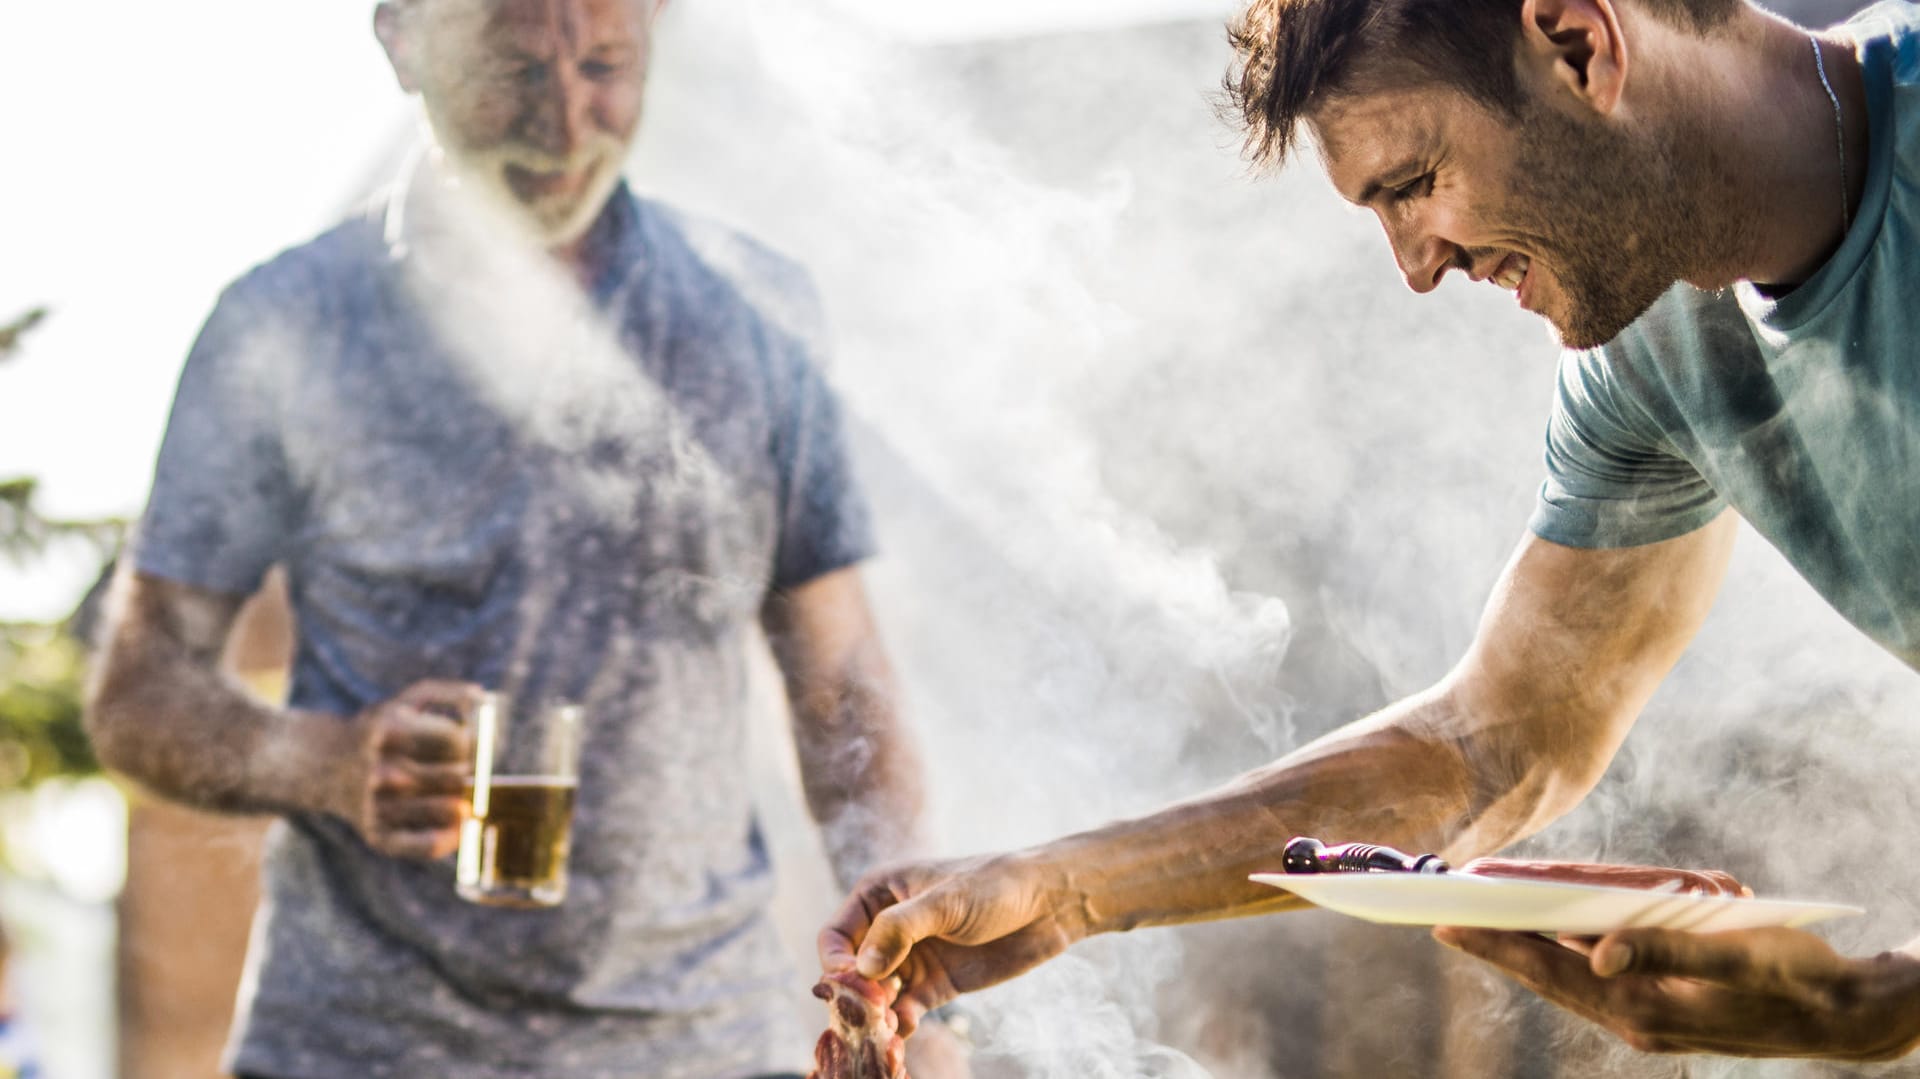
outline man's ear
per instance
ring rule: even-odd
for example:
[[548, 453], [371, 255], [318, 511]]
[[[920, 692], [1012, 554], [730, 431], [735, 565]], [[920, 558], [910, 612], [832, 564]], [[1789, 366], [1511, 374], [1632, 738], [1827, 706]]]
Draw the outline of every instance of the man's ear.
[[419, 92], [419, 59], [413, 35], [412, 21], [408, 13], [390, 1], [378, 3], [374, 10], [374, 31], [386, 54], [402, 90], [410, 94]]
[[1542, 84], [1560, 87], [1598, 113], [1610, 115], [1619, 102], [1628, 68], [1628, 53], [1613, 0], [1522, 0], [1521, 11], [1522, 22], [1519, 60], [1525, 82], [1527, 71], [1536, 74]]

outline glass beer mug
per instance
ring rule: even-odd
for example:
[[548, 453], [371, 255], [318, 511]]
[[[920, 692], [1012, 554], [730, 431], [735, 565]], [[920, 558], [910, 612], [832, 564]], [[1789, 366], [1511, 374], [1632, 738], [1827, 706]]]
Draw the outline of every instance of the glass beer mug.
[[565, 899], [572, 818], [578, 782], [578, 760], [583, 721], [581, 707], [564, 701], [530, 709], [518, 709], [507, 695], [491, 691], [482, 695], [466, 717], [472, 748], [468, 785], [469, 813], [462, 826], [456, 861], [457, 894], [470, 901], [493, 906], [536, 908], [557, 906]]

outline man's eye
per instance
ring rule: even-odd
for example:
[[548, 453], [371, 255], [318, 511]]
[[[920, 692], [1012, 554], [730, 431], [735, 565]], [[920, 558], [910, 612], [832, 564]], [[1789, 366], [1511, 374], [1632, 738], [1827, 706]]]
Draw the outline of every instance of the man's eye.
[[1430, 192], [1433, 186], [1434, 176], [1433, 172], [1428, 172], [1403, 185], [1391, 189], [1391, 195], [1394, 201], [1398, 202], [1422, 196]]
[[590, 60], [581, 64], [580, 72], [588, 78], [596, 81], [611, 78], [620, 74], [625, 68], [625, 63], [600, 60]]
[[546, 79], [548, 73], [547, 64], [528, 63], [507, 66], [500, 71], [504, 80], [524, 85], [538, 85]]

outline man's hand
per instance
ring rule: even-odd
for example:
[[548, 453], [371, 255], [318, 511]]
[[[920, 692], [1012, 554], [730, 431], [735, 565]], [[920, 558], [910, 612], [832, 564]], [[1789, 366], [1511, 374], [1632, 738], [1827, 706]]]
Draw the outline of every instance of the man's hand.
[[904, 984], [894, 1007], [902, 1036], [912, 1035], [924, 1013], [965, 993], [1006, 981], [1057, 955], [1086, 934], [1085, 923], [1060, 883], [1051, 881], [1033, 862], [1016, 854], [995, 858], [909, 864], [867, 875], [817, 939], [822, 968], [829, 973], [855, 967], [863, 977], [878, 980], [897, 974]]
[[413, 684], [394, 698], [370, 707], [352, 720], [359, 733], [359, 756], [340, 772], [335, 812], [351, 821], [371, 848], [393, 857], [435, 859], [452, 854], [459, 842], [459, 828], [467, 810], [466, 784], [469, 773], [469, 738], [461, 718], [483, 690], [473, 684], [430, 680]]
[[1701, 1052], [1750, 1057], [1806, 1057], [1853, 1061], [1891, 1060], [1920, 1045], [1920, 959], [1901, 951], [1862, 961], [1838, 955], [1821, 939], [1802, 931], [1780, 928], [1704, 934], [1652, 929], [1621, 930], [1603, 937], [1588, 950], [1523, 933], [1442, 927], [1433, 931], [1437, 940], [1500, 967], [1541, 996], [1610, 1030], [1636, 1049], [1652, 1052]]

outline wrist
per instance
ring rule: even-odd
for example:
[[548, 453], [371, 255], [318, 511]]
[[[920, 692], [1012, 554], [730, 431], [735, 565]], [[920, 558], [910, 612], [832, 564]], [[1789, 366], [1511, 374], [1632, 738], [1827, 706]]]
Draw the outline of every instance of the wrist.
[[1068, 946], [1098, 933], [1110, 931], [1115, 927], [1101, 923], [1093, 895], [1086, 884], [1093, 873], [1077, 864], [1071, 853], [1056, 843], [1015, 853], [1007, 856], [1021, 865], [1022, 871], [1036, 881], [1035, 887], [1050, 918], [1067, 939]]
[[309, 711], [283, 711], [270, 722], [255, 760], [252, 784], [261, 800], [289, 810], [332, 814], [352, 822], [358, 820], [364, 793], [364, 725], [356, 719]]

